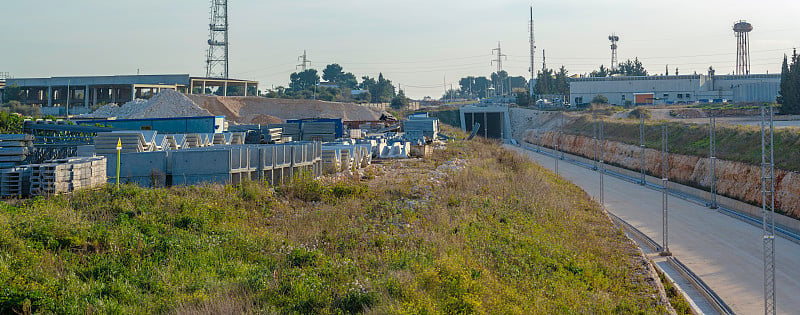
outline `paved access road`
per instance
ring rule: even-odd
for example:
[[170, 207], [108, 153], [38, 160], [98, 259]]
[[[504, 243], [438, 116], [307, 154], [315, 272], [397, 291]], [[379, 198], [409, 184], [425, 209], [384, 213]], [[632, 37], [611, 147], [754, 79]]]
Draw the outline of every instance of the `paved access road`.
[[[713, 210], [688, 201], [670, 196], [669, 201], [669, 250], [712, 288], [737, 314], [763, 314], [763, 259], [761, 229]], [[662, 239], [662, 196], [660, 192], [607, 175], [604, 178], [604, 198], [606, 209], [640, 230], [659, 243]], [[776, 243], [776, 286], [777, 308], [779, 314], [800, 314], [800, 245], [778, 236]], [[595, 198], [599, 196], [599, 173], [564, 161], [559, 161], [558, 168], [561, 176], [582, 188]], [[529, 156], [545, 168], [554, 169], [554, 158], [520, 148], [509, 147]]]

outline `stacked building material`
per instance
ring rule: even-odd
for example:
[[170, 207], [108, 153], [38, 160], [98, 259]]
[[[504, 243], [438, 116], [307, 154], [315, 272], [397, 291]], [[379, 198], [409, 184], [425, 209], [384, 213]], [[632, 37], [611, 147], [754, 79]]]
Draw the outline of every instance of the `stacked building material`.
[[231, 138], [229, 142], [229, 144], [234, 145], [240, 145], [245, 144], [245, 137], [246, 137], [245, 133], [241, 132], [236, 132], [232, 133]]
[[19, 166], [6, 169], [0, 170], [0, 196], [5, 197], [24, 196], [30, 194], [31, 172], [31, 167], [27, 165], [23, 166]]
[[336, 140], [336, 123], [332, 122], [304, 122], [301, 127], [302, 135], [302, 140], [307, 141], [319, 141], [328, 142]]
[[268, 129], [281, 128], [282, 137], [291, 137], [291, 139], [297, 140], [301, 139], [301, 131], [299, 123], [286, 123], [282, 124], [272, 124], [268, 125]]
[[204, 137], [200, 134], [186, 134], [185, 137], [185, 142], [183, 148], [197, 148], [204, 147], [205, 145], [205, 141]]
[[99, 155], [104, 155], [117, 154], [116, 146], [120, 141], [122, 145], [121, 153], [130, 153], [150, 151], [151, 147], [147, 142], [142, 132], [134, 131], [116, 131], [112, 132], [99, 132], [95, 138], [95, 152]]
[[30, 165], [31, 171], [31, 178], [30, 195], [49, 195], [66, 193], [70, 193], [82, 188], [95, 188], [106, 184], [106, 161], [105, 157], [91, 157], [89, 158], [74, 158], [54, 160], [41, 164]]
[[264, 130], [267, 131], [263, 133], [264, 137], [268, 144], [269, 143], [280, 143], [282, 139], [282, 129], [278, 128], [269, 128]]
[[10, 168], [18, 165], [27, 159], [28, 155], [33, 154], [33, 144], [34, 138], [32, 135], [24, 134], [4, 134], [0, 136], [0, 168]]
[[404, 129], [406, 133], [412, 132], [416, 132], [421, 131], [424, 137], [430, 139], [434, 139], [438, 136], [439, 128], [439, 122], [438, 118], [420, 117], [412, 116], [404, 122]]
[[230, 144], [230, 142], [229, 137], [225, 134], [221, 133], [214, 134], [212, 144], [214, 145], [225, 145]]

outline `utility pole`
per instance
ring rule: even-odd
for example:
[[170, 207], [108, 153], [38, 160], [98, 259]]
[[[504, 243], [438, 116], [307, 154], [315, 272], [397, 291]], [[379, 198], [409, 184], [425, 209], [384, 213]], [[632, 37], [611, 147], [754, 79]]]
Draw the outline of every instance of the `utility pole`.
[[[66, 118], [69, 119], [69, 114], [70, 96], [70, 80], [67, 81], [66, 96]], [[132, 93], [135, 93], [135, 90], [132, 90]]]
[[603, 157], [604, 153], [603, 132], [604, 134], [603, 127], [603, 120], [599, 118], [599, 143], [600, 149], [599, 164], [600, 170], [599, 168], [600, 186], [600, 203], [603, 208], [604, 206], [604, 161]]
[[598, 123], [597, 118], [597, 114], [595, 110], [593, 110], [593, 136], [594, 156], [593, 160], [594, 162], [593, 168], [594, 170], [598, 170], [598, 129], [597, 125]]
[[558, 174], [559, 173], [558, 166], [558, 161], [560, 157], [560, 148], [561, 136], [563, 124], [563, 120], [561, 120], [561, 126], [559, 126], [559, 130], [557, 133], [555, 143], [555, 148], [556, 152], [554, 152], [555, 169], [555, 173]]
[[662, 200], [662, 224], [663, 222], [662, 230], [663, 234], [662, 249], [659, 256], [671, 256], [668, 245], [668, 172], [668, 125], [664, 123], [662, 130], [662, 193], [663, 191]]
[[646, 177], [645, 144], [645, 134], [644, 115], [640, 113], [640, 147], [641, 163], [640, 167], [641, 171], [641, 180], [640, 185], [646, 185]]
[[534, 67], [535, 61], [535, 56], [534, 58], [536, 46], [535, 45], [534, 30], [533, 9], [531, 5], [530, 10], [530, 20], [529, 24], [530, 34], [530, 69], [531, 81], [536, 78], [536, 75]]
[[307, 66], [310, 65], [311, 61], [307, 59], [307, 54], [305, 49], [302, 56], [298, 56], [298, 60], [302, 62], [296, 66], [296, 68], [299, 67], [303, 72], [307, 70]]
[[496, 51], [496, 59], [491, 62], [497, 64], [497, 72], [498, 81], [495, 88], [498, 95], [502, 95], [503, 89], [503, 83], [500, 77], [500, 73], [502, 70], [502, 61], [504, 57], [507, 61], [507, 55], [503, 54], [501, 48], [499, 40], [498, 43], [498, 47], [492, 50], [493, 55]]
[[710, 118], [710, 137], [709, 146], [710, 180], [710, 190], [711, 198], [709, 207], [712, 209], [717, 209], [717, 198], [715, 188], [716, 177], [715, 176], [715, 166], [716, 162], [715, 149], [715, 117], [713, 111], [711, 111]]
[[[564, 131], [563, 133], [564, 123], [564, 110], [560, 111], [560, 125], [559, 129], [560, 138], [559, 143], [562, 143], [563, 141], [563, 137]], [[565, 157], [563, 147], [560, 151], [560, 159], [563, 160], [564, 160]]]
[[775, 249], [774, 208], [775, 204], [774, 197], [774, 136], [773, 109], [771, 105], [767, 114], [766, 105], [761, 106], [762, 162], [762, 226], [764, 274], [764, 300], [765, 314], [776, 314], [775, 285], [775, 270], [774, 259]]

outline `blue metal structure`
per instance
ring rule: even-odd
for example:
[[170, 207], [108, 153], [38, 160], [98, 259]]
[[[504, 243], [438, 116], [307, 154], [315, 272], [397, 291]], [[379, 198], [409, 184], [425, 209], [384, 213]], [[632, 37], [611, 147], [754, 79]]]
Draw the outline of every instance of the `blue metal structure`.
[[225, 116], [201, 116], [197, 117], [154, 118], [148, 119], [129, 119], [107, 120], [79, 120], [74, 122], [79, 125], [91, 125], [100, 124], [108, 126], [118, 130], [155, 130], [162, 134], [195, 133], [221, 133], [225, 131]]

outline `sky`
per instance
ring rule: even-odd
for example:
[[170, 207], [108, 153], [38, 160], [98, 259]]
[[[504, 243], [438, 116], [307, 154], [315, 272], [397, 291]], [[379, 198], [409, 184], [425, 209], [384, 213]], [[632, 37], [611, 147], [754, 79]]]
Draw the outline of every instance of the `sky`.
[[[731, 27], [737, 20], [746, 20], [755, 26], [750, 35], [751, 73], [779, 73], [783, 56], [800, 44], [800, 0], [664, 0], [658, 1], [624, 0], [595, 1], [587, 0], [523, 1], [511, 0], [399, 0], [304, 0], [229, 0], [230, 46], [230, 77], [259, 80], [261, 90], [288, 84], [289, 75], [297, 70], [298, 58], [306, 50], [312, 67], [321, 71], [327, 64], [338, 63], [358, 77], [384, 75], [413, 98], [440, 97], [450, 85], [458, 89], [458, 79], [467, 76], [488, 76], [496, 70], [491, 50], [500, 44], [504, 54], [503, 69], [513, 76], [530, 76], [529, 7], [533, 5], [536, 45], [536, 69], [541, 69], [544, 49], [548, 68], [566, 67], [570, 74], [586, 74], [602, 65], [609, 66], [611, 54], [607, 35], [614, 33], [620, 37], [618, 54], [621, 61], [638, 57], [650, 73], [663, 74], [667, 65], [672, 75], [678, 67], [680, 74], [704, 73], [712, 65], [718, 74], [732, 73], [735, 67], [736, 41]], [[83, 0], [34, 0], [30, 1], [5, 1], [0, 12], [0, 70], [18, 78], [84, 75], [167, 74], [187, 73], [196, 76], [205, 76], [205, 52], [207, 48], [210, 0], [145, 0], [133, 1]]]

